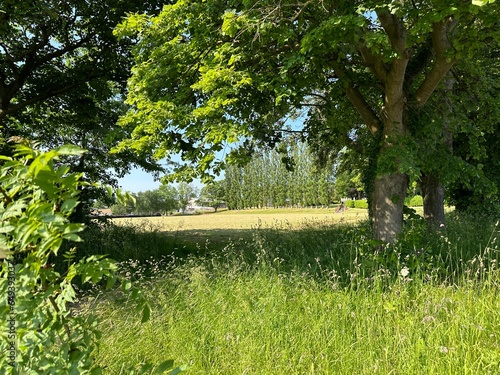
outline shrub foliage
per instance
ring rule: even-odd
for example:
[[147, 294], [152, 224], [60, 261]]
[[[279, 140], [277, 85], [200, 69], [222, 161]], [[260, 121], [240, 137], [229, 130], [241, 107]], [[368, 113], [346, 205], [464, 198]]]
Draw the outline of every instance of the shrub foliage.
[[[27, 141], [19, 140], [14, 148], [13, 157], [1, 156], [0, 178], [0, 256], [4, 258], [0, 273], [0, 316], [7, 318], [1, 321], [0, 352], [8, 354], [0, 356], [0, 366], [2, 373], [19, 374], [98, 374], [103, 371], [94, 365], [93, 357], [100, 335], [95, 317], [91, 314], [78, 315], [77, 296], [73, 283], [79, 278], [81, 283], [104, 283], [109, 287], [120, 284], [123, 293], [133, 298], [137, 307], [143, 311], [143, 322], [149, 318], [149, 306], [139, 290], [132, 288], [130, 282], [120, 281], [116, 274], [117, 266], [113, 261], [102, 256], [89, 256], [74, 263], [74, 250], [62, 255], [67, 263], [65, 272], [56, 272], [50, 261], [60, 256], [59, 251], [63, 241], [81, 241], [79, 234], [84, 228], [84, 224], [70, 223], [68, 218], [78, 204], [78, 193], [84, 185], [81, 174], [70, 172], [69, 167], [62, 163], [62, 159], [79, 156], [86, 151], [74, 146], [63, 146], [47, 152], [39, 152]], [[155, 373], [161, 373], [172, 367], [172, 361], [167, 361], [156, 368]], [[137, 372], [143, 373], [153, 368], [152, 364], [144, 364], [143, 368], [138, 367]]]

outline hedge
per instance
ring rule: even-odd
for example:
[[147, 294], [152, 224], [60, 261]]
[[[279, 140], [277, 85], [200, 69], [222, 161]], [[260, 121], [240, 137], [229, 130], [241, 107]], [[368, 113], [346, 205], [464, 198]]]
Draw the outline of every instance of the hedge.
[[348, 208], [357, 208], [366, 209], [368, 208], [368, 204], [366, 200], [348, 200], [345, 202], [345, 206]]

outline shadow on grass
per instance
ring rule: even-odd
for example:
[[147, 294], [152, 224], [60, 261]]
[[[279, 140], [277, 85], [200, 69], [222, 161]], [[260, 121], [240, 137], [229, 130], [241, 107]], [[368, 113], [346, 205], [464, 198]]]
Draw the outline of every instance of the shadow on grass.
[[[223, 272], [264, 270], [280, 274], [296, 274], [307, 275], [315, 279], [349, 285], [356, 279], [365, 280], [381, 274], [390, 279], [398, 278], [402, 270], [407, 269], [411, 276], [418, 274], [430, 279], [447, 280], [459, 278], [466, 274], [482, 272], [487, 268], [498, 263], [499, 253], [488, 247], [497, 233], [492, 220], [464, 219], [449, 217], [447, 231], [429, 234], [423, 221], [408, 221], [399, 243], [395, 246], [382, 250], [372, 241], [369, 223], [322, 225], [315, 223], [293, 230], [285, 225], [268, 228], [242, 229], [179, 230], [162, 231], [157, 228], [143, 225], [135, 226], [121, 226], [109, 224], [90, 226], [83, 235], [84, 241], [75, 245], [77, 258], [93, 255], [106, 255], [119, 262], [137, 261], [146, 264], [156, 261], [175, 262], [176, 267], [186, 263], [204, 268], [211, 273]], [[481, 262], [475, 262], [479, 256], [483, 258]]]

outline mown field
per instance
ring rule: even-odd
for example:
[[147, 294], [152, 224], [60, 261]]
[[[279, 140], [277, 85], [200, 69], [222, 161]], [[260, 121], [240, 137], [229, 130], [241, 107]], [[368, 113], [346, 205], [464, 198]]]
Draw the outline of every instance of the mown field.
[[117, 293], [99, 293], [88, 299], [85, 305], [99, 313], [103, 341], [96, 358], [109, 374], [120, 374], [124, 364], [138, 364], [144, 361], [160, 362], [170, 358], [188, 366], [188, 374], [500, 374], [500, 277], [498, 269], [497, 228], [494, 221], [486, 218], [449, 216], [446, 231], [429, 235], [420, 219], [408, 219], [404, 235], [397, 246], [381, 250], [372, 242], [363, 210], [337, 214], [323, 210], [272, 210], [248, 211], [191, 216], [121, 220], [118, 227], [109, 226], [108, 233], [93, 241], [94, 249], [102, 240], [111, 256], [122, 260], [122, 273], [143, 289], [152, 307], [151, 320], [143, 325], [125, 297]]
[[178, 230], [208, 230], [212, 229], [221, 230], [245, 230], [254, 229], [258, 227], [271, 227], [277, 225], [284, 225], [294, 228], [300, 228], [306, 223], [311, 222], [333, 223], [354, 222], [367, 219], [367, 210], [361, 209], [348, 209], [347, 211], [336, 213], [334, 208], [328, 209], [319, 208], [317, 209], [253, 209], [238, 211], [231, 211], [225, 210], [215, 213], [172, 216], [153, 217], [145, 219], [143, 218], [127, 218], [113, 219], [118, 225], [134, 225], [144, 220], [149, 225], [156, 226], [158, 229], [167, 231]]
[[359, 222], [367, 219], [367, 210], [359, 209], [350, 209], [344, 212], [336, 213], [334, 208], [330, 209], [251, 209], [239, 211], [221, 211], [216, 213], [142, 218], [127, 218], [113, 219], [113, 222], [121, 226], [129, 226], [153, 229], [176, 238], [183, 242], [187, 242], [187, 246], [204, 243], [208, 241], [215, 247], [223, 247], [230, 241], [251, 238], [256, 229], [285, 228], [291, 230], [299, 230], [310, 227]]

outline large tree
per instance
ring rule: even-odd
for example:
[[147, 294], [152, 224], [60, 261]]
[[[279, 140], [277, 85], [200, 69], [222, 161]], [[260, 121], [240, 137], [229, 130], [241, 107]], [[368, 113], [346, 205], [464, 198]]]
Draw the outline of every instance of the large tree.
[[[110, 156], [109, 150], [130, 132], [126, 128], [116, 127], [116, 121], [125, 109], [123, 98], [131, 64], [129, 48], [134, 40], [123, 40], [119, 42], [113, 34], [113, 28], [131, 11], [151, 12], [158, 11], [158, 1], [118, 0], [94, 1], [83, 0], [67, 1], [44, 0], [36, 1], [21, 1], [3, 0], [0, 7], [0, 151], [7, 154], [10, 150], [5, 141], [14, 135], [40, 141], [43, 148], [55, 147], [67, 143], [76, 144], [89, 150], [87, 154], [75, 159], [72, 166], [75, 171], [84, 172], [89, 180], [113, 183], [115, 177], [123, 175], [134, 165], [150, 170], [160, 169], [152, 159], [138, 158], [130, 152]], [[81, 204], [75, 214], [81, 219]], [[87, 200], [83, 194], [80, 199]], [[95, 194], [87, 189], [86, 193]]]
[[[394, 242], [402, 228], [403, 206], [410, 174], [420, 174], [418, 146], [410, 124], [415, 115], [426, 109], [426, 104], [456, 62], [471, 57], [485, 38], [498, 37], [498, 4], [494, 3], [479, 7], [467, 0], [380, 1], [233, 1], [209, 0], [202, 2], [185, 0], [166, 7], [156, 18], [133, 14], [116, 30], [122, 37], [139, 35], [140, 41], [135, 50], [135, 64], [129, 84], [128, 103], [133, 107], [122, 120], [123, 125], [136, 127], [132, 137], [120, 146], [140, 152], [153, 148], [159, 158], [178, 152], [189, 163], [178, 169], [177, 174], [189, 178], [198, 175], [203, 177], [223, 169], [223, 162], [214, 158], [214, 151], [221, 151], [229, 143], [239, 141], [237, 149], [226, 158], [229, 163], [248, 159], [254, 146], [260, 143], [275, 144], [287, 118], [301, 112], [305, 117], [306, 130], [313, 139], [320, 132], [334, 143], [355, 148], [358, 136], [368, 132], [373, 140], [370, 147], [373, 172], [371, 195], [374, 236], [381, 241]], [[338, 113], [346, 108], [347, 103], [358, 114], [356, 120], [348, 113], [345, 122], [337, 123]], [[444, 122], [436, 122], [433, 134], [442, 134], [435, 142], [445, 142]]]
[[218, 208], [222, 207], [225, 203], [226, 199], [225, 185], [224, 181], [218, 180], [220, 181], [215, 181], [203, 187], [200, 192], [200, 196], [199, 201], [202, 205], [214, 208], [214, 211], [217, 212]]

